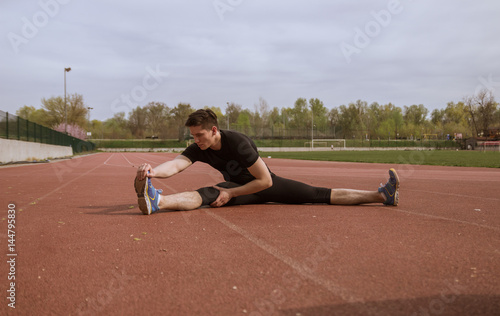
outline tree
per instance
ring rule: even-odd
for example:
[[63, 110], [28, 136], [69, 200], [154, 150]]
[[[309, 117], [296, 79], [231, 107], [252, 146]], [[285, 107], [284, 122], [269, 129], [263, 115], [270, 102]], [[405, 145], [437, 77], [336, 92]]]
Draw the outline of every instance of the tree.
[[381, 123], [379, 129], [378, 127], [377, 134], [382, 138], [391, 138], [392, 135], [394, 139], [395, 138], [393, 133], [396, 128], [396, 126], [395, 122], [393, 118], [388, 118]]
[[226, 110], [226, 114], [225, 115], [227, 120], [226, 124], [221, 124], [223, 123], [219, 121], [220, 127], [228, 125], [227, 128], [230, 128], [230, 124], [236, 123], [240, 113], [242, 110], [242, 106], [233, 102], [232, 102], [227, 106]]
[[404, 124], [404, 119], [403, 117], [401, 108], [397, 107], [396, 107], [393, 112], [392, 115], [392, 119], [394, 122], [394, 139], [396, 139], [400, 137], [400, 135], [399, 135]]
[[366, 129], [367, 130], [369, 135], [368, 135], [370, 139], [376, 135], [377, 133], [377, 129], [378, 129], [381, 122], [380, 119], [380, 107], [378, 103], [376, 102], [372, 102], [366, 111], [366, 117], [365, 121]]
[[106, 120], [103, 124], [103, 128], [102, 137], [112, 139], [120, 139], [131, 138], [131, 133], [128, 127], [128, 122], [125, 118], [125, 112], [120, 112], [114, 114], [113, 118]]
[[479, 135], [481, 133], [487, 133], [487, 131], [492, 125], [494, 116], [493, 116], [497, 108], [497, 104], [491, 91], [492, 90], [482, 89], [476, 95], [470, 96], [464, 98], [464, 102], [468, 109], [472, 119], [472, 126], [475, 132], [474, 136], [475, 135]]
[[103, 139], [104, 137], [104, 124], [102, 121], [94, 119], [91, 123], [91, 128], [92, 138], [95, 139]]
[[245, 111], [240, 112], [236, 123], [237, 127], [237, 130], [242, 132], [248, 135], [250, 131], [251, 127], [250, 118], [251, 115], [248, 110], [243, 110]]
[[171, 110], [172, 117], [177, 128], [178, 134], [178, 140], [182, 142], [185, 138], [186, 134], [186, 130], [185, 123], [189, 115], [193, 112], [193, 108], [189, 104], [185, 103], [179, 103], [175, 108]]
[[428, 112], [428, 109], [422, 104], [419, 105], [411, 105], [410, 107], [404, 106], [404, 119], [406, 123], [411, 123], [416, 126], [419, 126], [425, 123]]
[[307, 101], [305, 98], [299, 98], [295, 101], [294, 106], [291, 110], [291, 126], [297, 129], [303, 128], [310, 127], [311, 118], [309, 108], [308, 110]]
[[213, 107], [206, 106], [203, 108], [212, 110], [216, 115], [218, 119], [219, 124], [220, 124], [226, 121], [226, 118], [219, 107], [211, 106]]
[[63, 97], [60, 96], [47, 99], [44, 98], [41, 100], [43, 113], [42, 118], [46, 126], [53, 127], [65, 122], [66, 118], [65, 112], [67, 112], [67, 125], [76, 125], [84, 128], [87, 123], [87, 119], [86, 118], [88, 110], [83, 100], [83, 96], [75, 93], [71, 95], [67, 99], [67, 104], [66, 111]]
[[269, 113], [269, 122], [271, 126], [278, 127], [283, 127], [283, 124], [282, 119], [280, 113], [280, 109], [277, 107], [273, 107], [273, 108]]
[[148, 116], [146, 108], [142, 108], [138, 106], [137, 108], [133, 109], [132, 110], [129, 115], [128, 124], [130, 130], [133, 136], [137, 138], [144, 138], [145, 136], [145, 132], [147, 128], [147, 116]]
[[264, 128], [268, 126], [269, 114], [269, 106], [266, 100], [264, 100], [261, 96], [259, 99], [259, 104], [254, 104], [255, 111], [253, 117], [253, 124], [255, 132], [256, 135], [261, 137], [264, 136]]
[[357, 112], [354, 105], [352, 103], [348, 106], [342, 105], [339, 108], [339, 124], [342, 130], [342, 138], [346, 138], [354, 136], [354, 132], [356, 129], [356, 122]]
[[439, 109], [434, 109], [431, 114], [431, 122], [435, 125], [437, 126], [444, 125], [445, 121], [445, 110]]
[[323, 131], [323, 134], [327, 125], [328, 120], [327, 115], [328, 110], [324, 106], [323, 102], [316, 98], [314, 99], [312, 98], [308, 101], [312, 111], [313, 120], [313, 124], [317, 127], [315, 128], [318, 132]]
[[494, 127], [496, 127], [500, 128], [500, 106], [495, 112], [493, 121]]
[[67, 117], [68, 125], [76, 125], [86, 129], [88, 123], [87, 121], [88, 107], [84, 104], [83, 96], [75, 93], [71, 95], [67, 99], [68, 104], [67, 109]]
[[27, 106], [25, 105], [16, 111], [16, 115], [22, 118], [38, 124], [43, 125], [49, 127], [43, 119], [47, 116], [46, 115], [43, 110], [44, 109], [37, 109], [33, 106]]
[[338, 109], [337, 108], [333, 108], [329, 111], [328, 116], [328, 122], [331, 127], [333, 127], [333, 137], [336, 138], [336, 127], [338, 123], [340, 118]]
[[159, 136], [165, 128], [166, 128], [170, 110], [165, 103], [159, 102], [149, 102], [145, 107], [146, 111], [147, 125], [147, 131], [152, 134], [149, 136]]

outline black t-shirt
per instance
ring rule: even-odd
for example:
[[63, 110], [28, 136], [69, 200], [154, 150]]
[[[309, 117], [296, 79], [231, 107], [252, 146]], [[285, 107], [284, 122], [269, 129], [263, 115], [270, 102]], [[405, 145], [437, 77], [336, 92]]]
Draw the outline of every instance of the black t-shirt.
[[226, 130], [221, 130], [221, 150], [215, 150], [208, 148], [202, 151], [197, 144], [191, 144], [182, 154], [194, 163], [198, 161], [206, 163], [218, 170], [223, 174], [225, 181], [229, 181], [241, 184], [246, 184], [256, 178], [248, 171], [248, 167], [252, 166], [259, 158], [257, 148], [253, 141], [247, 136], [238, 132]]

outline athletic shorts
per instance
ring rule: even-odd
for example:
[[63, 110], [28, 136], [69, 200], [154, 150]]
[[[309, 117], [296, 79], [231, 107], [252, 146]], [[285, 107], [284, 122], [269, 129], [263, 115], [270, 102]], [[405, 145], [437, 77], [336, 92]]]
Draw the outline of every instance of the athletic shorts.
[[[261, 204], [271, 202], [289, 204], [320, 203], [330, 203], [331, 189], [311, 186], [301, 182], [280, 177], [272, 174], [273, 185], [269, 188], [253, 194], [239, 196], [232, 199], [224, 206], [254, 204]], [[215, 201], [219, 195], [219, 191], [213, 187], [206, 187], [195, 190], [202, 196], [202, 205], [209, 205]], [[232, 182], [223, 182], [216, 185], [224, 188], [234, 188], [242, 185]]]

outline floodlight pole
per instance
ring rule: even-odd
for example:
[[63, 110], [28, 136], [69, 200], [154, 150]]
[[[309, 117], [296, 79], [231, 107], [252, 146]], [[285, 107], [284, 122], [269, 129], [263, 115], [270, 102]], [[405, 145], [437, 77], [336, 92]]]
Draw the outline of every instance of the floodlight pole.
[[64, 68], [64, 102], [65, 120], [65, 134], [67, 134], [67, 109], [66, 92], [66, 72], [72, 71], [70, 67], [67, 68]]
[[314, 121], [313, 108], [313, 104], [311, 104], [312, 121], [311, 134], [311, 151], [313, 151], [314, 132]]

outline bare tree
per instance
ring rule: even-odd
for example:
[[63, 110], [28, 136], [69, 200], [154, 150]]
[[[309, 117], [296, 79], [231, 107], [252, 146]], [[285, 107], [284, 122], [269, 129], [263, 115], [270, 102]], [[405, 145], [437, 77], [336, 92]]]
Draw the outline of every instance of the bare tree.
[[264, 136], [264, 128], [267, 127], [268, 123], [269, 115], [269, 106], [266, 100], [261, 97], [259, 99], [259, 104], [254, 104], [255, 110], [255, 112], [253, 116], [254, 121], [253, 123], [255, 130], [256, 135], [261, 137]]
[[497, 108], [497, 104], [491, 91], [486, 89], [481, 89], [476, 95], [470, 96], [466, 96], [464, 99], [464, 103], [467, 107], [472, 119], [474, 134], [475, 135], [483, 134], [487, 132], [493, 122], [494, 118], [494, 114]]

